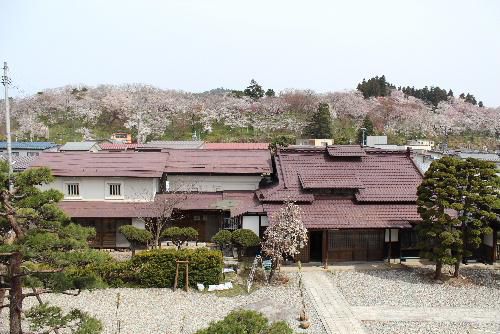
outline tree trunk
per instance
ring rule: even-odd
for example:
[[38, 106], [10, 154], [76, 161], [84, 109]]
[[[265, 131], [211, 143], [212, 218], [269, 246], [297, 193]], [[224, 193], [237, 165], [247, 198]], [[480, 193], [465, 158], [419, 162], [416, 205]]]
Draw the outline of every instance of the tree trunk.
[[10, 304], [9, 308], [10, 334], [22, 334], [21, 320], [22, 304], [23, 301], [22, 290], [21, 266], [22, 258], [20, 253], [13, 253], [10, 258], [9, 268], [10, 284]]
[[436, 269], [434, 277], [435, 280], [437, 280], [441, 278], [442, 268], [442, 263], [443, 262], [440, 261], [436, 262]]
[[133, 258], [135, 255], [136, 251], [135, 247], [131, 247], [131, 257]]
[[460, 266], [462, 259], [461, 255], [460, 257], [457, 258], [457, 261], [454, 266], [454, 272], [453, 277], [458, 278], [459, 276], [459, 272]]

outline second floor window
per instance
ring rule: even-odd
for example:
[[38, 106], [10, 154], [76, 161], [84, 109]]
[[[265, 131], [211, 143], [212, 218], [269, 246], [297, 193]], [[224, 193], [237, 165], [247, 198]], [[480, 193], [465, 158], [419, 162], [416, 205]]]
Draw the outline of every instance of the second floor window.
[[108, 196], [113, 197], [121, 197], [122, 195], [121, 183], [108, 183]]
[[79, 183], [70, 183], [66, 184], [66, 189], [67, 197], [78, 197], [80, 196], [79, 187]]
[[27, 152], [27, 156], [39, 156], [39, 152]]

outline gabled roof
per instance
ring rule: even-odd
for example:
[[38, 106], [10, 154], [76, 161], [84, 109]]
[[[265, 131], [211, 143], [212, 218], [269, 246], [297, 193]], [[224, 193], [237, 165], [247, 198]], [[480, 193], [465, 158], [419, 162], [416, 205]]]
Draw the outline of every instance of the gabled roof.
[[96, 177], [103, 176], [130, 177], [162, 177], [168, 154], [160, 152], [99, 152], [47, 152], [41, 153], [39, 157], [30, 167], [47, 167], [51, 169], [54, 176], [72, 176], [76, 177], [85, 176], [92, 176]]
[[[36, 156], [12, 156], [13, 168], [14, 171], [18, 172], [26, 170], [38, 157]], [[8, 159], [7, 155], [7, 153], [0, 154], [0, 159], [7, 161]]]
[[63, 145], [58, 149], [61, 151], [90, 151], [94, 146], [98, 149], [101, 149], [100, 148], [97, 142], [91, 141], [87, 141], [83, 142], [68, 142]]
[[203, 146], [204, 149], [231, 149], [252, 150], [268, 150], [269, 148], [269, 143], [205, 143]]
[[[12, 145], [12, 149], [31, 150], [43, 150], [51, 148], [56, 146], [58, 145], [52, 142], [17, 142], [15, 141], [11, 143]], [[7, 149], [7, 142], [1, 140], [0, 145], [0, 149]]]
[[355, 195], [358, 202], [416, 202], [417, 187], [422, 182], [422, 176], [407, 151], [393, 151], [362, 148], [364, 154], [359, 154], [359, 159], [338, 159], [330, 157], [331, 151], [340, 152], [351, 152], [350, 147], [346, 150], [332, 146], [327, 148], [301, 149], [280, 149], [275, 158], [278, 180], [278, 185], [271, 188], [261, 190], [258, 194], [259, 199], [264, 202], [273, 202], [291, 200], [310, 202], [314, 199], [314, 189], [357, 189]]
[[252, 174], [254, 175], [272, 172], [271, 157], [269, 150], [217, 150], [206, 149], [202, 150], [168, 150], [169, 157], [165, 169], [166, 173], [177, 174]]

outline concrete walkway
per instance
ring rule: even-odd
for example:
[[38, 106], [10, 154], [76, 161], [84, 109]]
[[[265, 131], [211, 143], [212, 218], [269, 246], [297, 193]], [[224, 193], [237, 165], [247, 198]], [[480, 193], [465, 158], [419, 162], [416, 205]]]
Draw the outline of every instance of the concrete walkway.
[[327, 332], [331, 334], [362, 334], [366, 333], [360, 321], [355, 316], [349, 305], [336, 286], [334, 286], [333, 281], [327, 272], [315, 271], [307, 271], [303, 273], [303, 279], [304, 285], [311, 297], [314, 306]]
[[449, 307], [396, 307], [386, 306], [364, 307], [351, 307], [353, 314], [358, 320], [369, 321], [415, 321], [424, 322], [428, 321], [445, 322], [463, 322], [486, 323], [500, 323], [500, 311], [491, 309], [484, 309]]

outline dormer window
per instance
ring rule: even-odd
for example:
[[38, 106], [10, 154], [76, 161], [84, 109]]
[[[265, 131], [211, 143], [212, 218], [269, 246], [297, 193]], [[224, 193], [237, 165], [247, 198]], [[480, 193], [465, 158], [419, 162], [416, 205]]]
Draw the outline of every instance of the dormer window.
[[80, 198], [80, 190], [79, 183], [66, 183], [66, 198]]
[[106, 185], [106, 198], [111, 199], [122, 199], [123, 197], [123, 183], [121, 182], [107, 182]]

